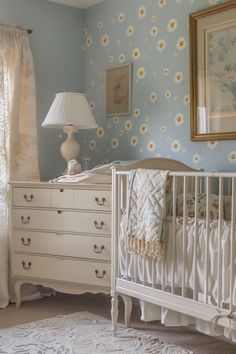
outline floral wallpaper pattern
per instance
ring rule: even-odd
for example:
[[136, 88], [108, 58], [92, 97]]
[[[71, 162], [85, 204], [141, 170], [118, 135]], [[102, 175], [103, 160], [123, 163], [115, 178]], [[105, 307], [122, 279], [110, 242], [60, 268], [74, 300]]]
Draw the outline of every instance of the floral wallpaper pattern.
[[[188, 15], [193, 12], [226, 1], [222, 0], [106, 0], [102, 3], [85, 11], [85, 27], [83, 31], [83, 47], [85, 58], [85, 91], [92, 110], [98, 124], [98, 129], [83, 132], [83, 152], [86, 156], [90, 155], [92, 159], [91, 165], [118, 160], [135, 160], [150, 157], [159, 156], [168, 157], [180, 160], [197, 168], [203, 168], [207, 170], [219, 170], [234, 171], [236, 167], [236, 146], [235, 141], [191, 142], [190, 138], [189, 51], [189, 32]], [[104, 113], [105, 95], [105, 69], [110, 66], [130, 62], [133, 66], [132, 93], [132, 114], [128, 116], [120, 116], [106, 117]]]

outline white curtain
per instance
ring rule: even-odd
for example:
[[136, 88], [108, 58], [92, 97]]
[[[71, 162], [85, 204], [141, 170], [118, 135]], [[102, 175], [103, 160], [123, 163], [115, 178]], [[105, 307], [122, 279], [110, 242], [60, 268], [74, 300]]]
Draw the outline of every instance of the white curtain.
[[37, 145], [36, 120], [36, 104], [35, 83], [33, 62], [27, 32], [24, 30], [10, 26], [0, 25], [0, 307], [6, 307], [9, 301], [8, 282], [8, 219], [9, 193], [8, 180], [39, 180]]

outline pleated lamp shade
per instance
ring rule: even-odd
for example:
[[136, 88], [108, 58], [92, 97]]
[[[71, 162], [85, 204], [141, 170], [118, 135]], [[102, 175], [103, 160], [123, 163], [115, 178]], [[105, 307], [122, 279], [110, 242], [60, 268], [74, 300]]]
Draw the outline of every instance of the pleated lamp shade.
[[97, 125], [86, 98], [84, 94], [78, 93], [74, 93], [67, 92], [63, 93], [57, 93], [53, 102], [45, 119], [42, 124], [42, 126], [50, 128], [59, 128], [67, 126], [73, 126], [79, 129], [90, 129], [97, 128]]

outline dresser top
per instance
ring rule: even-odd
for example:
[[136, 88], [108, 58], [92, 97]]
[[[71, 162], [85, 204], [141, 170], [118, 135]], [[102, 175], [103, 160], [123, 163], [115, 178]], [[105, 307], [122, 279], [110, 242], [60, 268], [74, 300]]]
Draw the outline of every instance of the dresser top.
[[60, 188], [67, 189], [77, 189], [88, 190], [86, 189], [93, 190], [111, 190], [112, 186], [111, 184], [107, 184], [99, 183], [94, 184], [82, 182], [78, 183], [53, 183], [37, 181], [8, 181], [11, 186], [11, 187], [18, 188], [29, 188], [50, 189], [62, 189]]

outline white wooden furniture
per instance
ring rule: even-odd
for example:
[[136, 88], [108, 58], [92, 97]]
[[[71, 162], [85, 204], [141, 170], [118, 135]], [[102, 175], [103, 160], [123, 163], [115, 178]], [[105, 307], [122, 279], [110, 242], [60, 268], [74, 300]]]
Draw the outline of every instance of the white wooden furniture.
[[39, 182], [32, 183], [26, 182], [11, 182], [12, 201], [11, 220], [11, 257], [12, 275], [15, 280], [16, 306], [20, 306], [21, 301], [20, 288], [23, 283], [40, 284], [61, 292], [77, 294], [87, 292], [96, 293], [100, 292], [110, 294], [111, 235], [111, 185], [65, 184], [54, 184]]
[[[115, 335], [117, 327], [118, 307], [117, 296], [123, 294], [187, 315], [199, 320], [203, 320], [214, 331], [215, 325], [219, 325], [221, 333], [236, 342], [236, 268], [235, 264], [236, 254], [235, 228], [236, 208], [236, 173], [199, 172], [177, 161], [159, 158], [153, 158], [137, 162], [129, 166], [118, 168], [113, 167], [113, 179], [112, 183], [113, 195], [112, 260], [112, 318], [113, 334]], [[130, 169], [138, 168], [170, 170], [169, 175], [172, 180], [172, 205], [166, 223], [169, 231], [167, 239], [167, 250], [163, 259], [159, 260], [136, 254], [131, 254], [126, 251], [125, 240], [120, 239], [120, 223], [128, 204], [129, 192], [127, 179]], [[187, 200], [189, 193], [188, 186], [193, 186], [194, 204], [194, 216], [189, 217]], [[212, 191], [216, 192], [218, 203], [218, 215], [212, 219], [211, 214]], [[202, 192], [205, 197], [205, 215], [199, 215], [199, 197]], [[183, 203], [182, 215], [178, 215], [177, 204], [177, 198], [180, 190], [182, 191]], [[225, 197], [229, 199], [229, 218], [225, 219], [224, 201]], [[189, 222], [192, 230], [190, 234]], [[180, 221], [182, 226], [178, 229]], [[146, 271], [149, 266], [149, 273]], [[182, 231], [177, 233], [177, 229]]]

